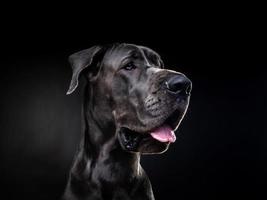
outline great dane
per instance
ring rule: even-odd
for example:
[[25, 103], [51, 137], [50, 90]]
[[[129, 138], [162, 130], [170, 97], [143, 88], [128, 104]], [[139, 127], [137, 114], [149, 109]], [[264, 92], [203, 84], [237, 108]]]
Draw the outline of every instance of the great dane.
[[190, 80], [183, 74], [175, 71], [164, 69], [164, 65], [159, 55], [154, 51], [146, 47], [130, 44], [123, 43], [103, 46], [95, 46], [73, 54], [69, 58], [72, 67], [73, 73], [69, 89], [67, 94], [71, 94], [77, 87], [81, 74], [86, 80], [82, 113], [82, 128], [83, 136], [76, 155], [69, 175], [69, 179], [63, 196], [64, 200], [153, 200], [154, 197], [149, 179], [140, 164], [140, 155], [162, 153], [166, 151], [171, 143], [175, 142], [176, 138], [174, 131], [177, 129], [187, 110], [192, 85]]

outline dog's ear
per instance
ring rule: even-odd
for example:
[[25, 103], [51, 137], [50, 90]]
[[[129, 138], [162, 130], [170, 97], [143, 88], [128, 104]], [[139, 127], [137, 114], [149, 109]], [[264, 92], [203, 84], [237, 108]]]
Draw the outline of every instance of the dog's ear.
[[80, 73], [86, 68], [92, 64], [93, 60], [93, 59], [96, 55], [102, 48], [101, 46], [94, 46], [90, 48], [80, 51], [69, 56], [69, 61], [71, 65], [73, 73], [72, 72], [72, 77], [70, 85], [68, 90], [66, 94], [70, 94], [76, 89], [78, 85], [79, 77]]

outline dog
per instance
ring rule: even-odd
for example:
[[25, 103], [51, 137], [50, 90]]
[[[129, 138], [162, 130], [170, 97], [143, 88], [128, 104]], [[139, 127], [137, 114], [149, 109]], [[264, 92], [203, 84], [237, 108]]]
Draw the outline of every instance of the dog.
[[85, 77], [86, 82], [82, 112], [82, 128], [83, 136], [77, 152], [69, 176], [69, 180], [62, 198], [67, 200], [153, 200], [154, 197], [151, 184], [145, 172], [140, 164], [140, 154], [156, 154], [165, 152], [171, 143], [175, 142], [176, 138], [174, 131], [177, 129], [187, 110], [189, 102], [192, 85], [191, 81], [183, 74], [175, 71], [164, 69], [164, 65], [158, 53], [146, 47], [132, 44], [117, 43], [112, 45], [96, 46], [72, 54], [69, 59], [73, 72], [71, 82], [67, 94], [71, 94], [78, 86], [80, 76]]

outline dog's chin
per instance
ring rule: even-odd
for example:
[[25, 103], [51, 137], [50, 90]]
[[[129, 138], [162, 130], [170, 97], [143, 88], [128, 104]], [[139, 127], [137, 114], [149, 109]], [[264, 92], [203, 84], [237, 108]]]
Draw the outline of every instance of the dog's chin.
[[175, 142], [176, 138], [174, 131], [177, 129], [183, 117], [184, 113], [178, 109], [169, 115], [167, 119], [163, 122], [153, 127], [147, 129], [146, 131], [138, 132], [128, 127], [120, 127], [118, 131], [118, 139], [121, 146], [123, 150], [134, 153], [138, 152], [144, 154], [157, 154], [165, 152], [168, 148], [171, 143]]

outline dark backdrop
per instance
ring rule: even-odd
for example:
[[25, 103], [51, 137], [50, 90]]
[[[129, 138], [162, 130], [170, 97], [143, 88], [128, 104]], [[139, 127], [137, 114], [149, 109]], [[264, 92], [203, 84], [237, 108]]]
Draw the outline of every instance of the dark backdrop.
[[65, 96], [71, 76], [71, 69], [66, 58], [72, 53], [99, 43], [123, 42], [134, 43], [147, 46], [159, 52], [165, 62], [165, 66], [185, 73], [193, 82], [192, 98], [188, 112], [177, 133], [178, 139], [165, 154], [142, 157], [142, 164], [151, 180], [157, 200], [172, 199], [194, 199], [198, 198], [215, 199], [234, 197], [238, 199], [249, 196], [255, 198], [265, 195], [266, 183], [266, 167], [267, 153], [266, 121], [266, 36], [261, 23], [248, 23], [245, 17], [243, 21], [238, 19], [217, 19], [213, 21], [213, 16], [197, 17], [188, 22], [181, 23], [179, 17], [172, 16], [172, 20], [153, 22], [142, 19], [145, 23], [142, 27], [139, 22], [131, 22], [129, 26], [122, 27], [120, 20], [92, 23], [92, 18], [86, 23], [64, 19], [47, 21], [42, 18], [37, 22], [26, 22], [34, 17], [6, 21], [1, 42], [1, 57], [0, 140], [0, 170], [1, 194], [9, 199], [57, 199], [62, 193], [66, 183], [69, 169], [80, 137], [81, 86], [73, 95]]

